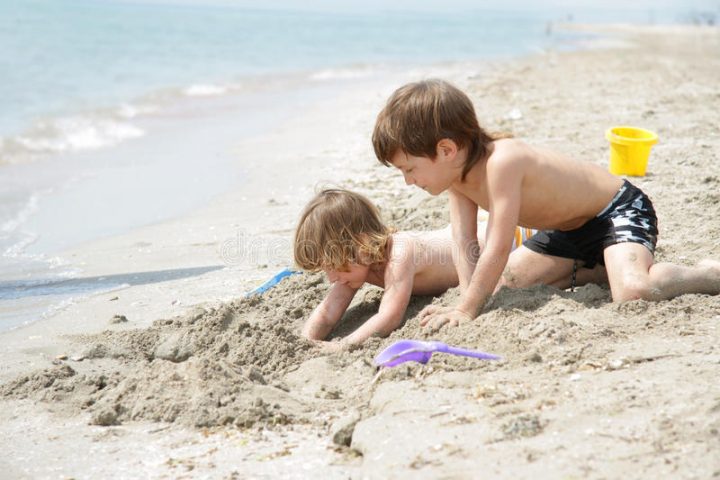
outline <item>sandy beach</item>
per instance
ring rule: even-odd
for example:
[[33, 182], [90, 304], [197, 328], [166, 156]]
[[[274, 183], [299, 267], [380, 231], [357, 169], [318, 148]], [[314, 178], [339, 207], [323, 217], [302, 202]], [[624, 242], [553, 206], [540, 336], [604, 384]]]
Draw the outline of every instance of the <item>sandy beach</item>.
[[[300, 210], [319, 185], [338, 185], [363, 192], [377, 204], [388, 223], [400, 229], [432, 229], [448, 224], [446, 200], [406, 186], [398, 173], [379, 164], [372, 153], [370, 134], [376, 114], [387, 97], [400, 84], [417, 78], [444, 77], [470, 94], [482, 126], [567, 152], [579, 160], [608, 165], [607, 127], [626, 123], [658, 132], [646, 176], [631, 180], [650, 195], [658, 214], [660, 233], [656, 259], [685, 264], [720, 255], [720, 30], [696, 27], [575, 27], [605, 35], [577, 52], [548, 51], [520, 59], [478, 64], [442, 64], [362, 83], [308, 106], [304, 114], [263, 136], [238, 142], [234, 155], [254, 158], [245, 190], [224, 195], [189, 215], [62, 252], [82, 267], [87, 278], [121, 276], [129, 286], [66, 306], [48, 319], [0, 335], [0, 478], [520, 478], [720, 478], [720, 296], [687, 295], [668, 301], [612, 304], [607, 285], [588, 285], [571, 292], [545, 287], [499, 292], [476, 321], [431, 335], [413, 317], [428, 303], [447, 303], [459, 295], [455, 289], [438, 298], [413, 297], [402, 327], [387, 338], [374, 338], [352, 351], [327, 355], [300, 337], [300, 326], [329, 288], [322, 274], [293, 275], [259, 297], [242, 295], [291, 264], [292, 232]], [[502, 355], [495, 363], [438, 354], [425, 366], [410, 363], [378, 373], [371, 359], [392, 342], [405, 338], [430, 339]], [[344, 336], [377, 310], [382, 290], [364, 286], [333, 337]]]

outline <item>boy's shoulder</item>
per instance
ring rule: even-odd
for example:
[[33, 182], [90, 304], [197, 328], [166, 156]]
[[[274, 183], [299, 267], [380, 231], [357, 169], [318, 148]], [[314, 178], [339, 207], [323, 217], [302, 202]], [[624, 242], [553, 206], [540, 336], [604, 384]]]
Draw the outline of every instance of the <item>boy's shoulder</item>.
[[520, 173], [535, 157], [535, 151], [526, 143], [521, 140], [513, 138], [494, 140], [492, 150], [485, 163], [486, 171], [506, 172], [510, 171], [516, 174]]
[[488, 161], [498, 162], [505, 161], [511, 161], [526, 158], [531, 155], [532, 151], [531, 147], [522, 140], [514, 138], [504, 138], [493, 141], [493, 147], [490, 156], [488, 157]]

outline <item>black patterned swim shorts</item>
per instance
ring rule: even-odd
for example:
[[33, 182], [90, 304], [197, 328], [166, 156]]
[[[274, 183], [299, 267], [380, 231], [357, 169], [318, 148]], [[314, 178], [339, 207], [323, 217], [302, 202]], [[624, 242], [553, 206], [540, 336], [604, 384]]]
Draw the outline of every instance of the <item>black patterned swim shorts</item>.
[[653, 254], [657, 241], [657, 218], [651, 200], [640, 190], [625, 179], [623, 184], [609, 204], [595, 217], [579, 228], [570, 231], [550, 230], [540, 231], [522, 244], [526, 247], [538, 253], [583, 261], [583, 267], [592, 268], [598, 263], [604, 265], [603, 250], [609, 246], [626, 242], [643, 244]]

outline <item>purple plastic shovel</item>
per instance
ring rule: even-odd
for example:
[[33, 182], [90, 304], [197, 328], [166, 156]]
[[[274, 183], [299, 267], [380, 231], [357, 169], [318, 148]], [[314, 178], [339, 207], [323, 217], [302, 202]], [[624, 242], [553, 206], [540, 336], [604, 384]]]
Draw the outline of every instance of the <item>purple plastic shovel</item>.
[[376, 356], [374, 363], [379, 366], [392, 367], [408, 361], [414, 361], [425, 365], [429, 360], [434, 352], [440, 352], [488, 360], [498, 360], [502, 358], [492, 354], [449, 346], [443, 342], [435, 341], [401, 340], [389, 346]]

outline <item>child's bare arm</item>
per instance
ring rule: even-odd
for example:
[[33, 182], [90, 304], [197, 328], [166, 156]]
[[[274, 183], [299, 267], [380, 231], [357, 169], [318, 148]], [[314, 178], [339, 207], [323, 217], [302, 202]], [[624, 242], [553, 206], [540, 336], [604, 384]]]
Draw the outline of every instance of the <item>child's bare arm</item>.
[[307, 338], [313, 340], [323, 340], [329, 335], [350, 304], [357, 290], [347, 285], [339, 283], [334, 283], [331, 288], [328, 294], [324, 299], [314, 310], [304, 325], [302, 331], [302, 335]]
[[386, 336], [399, 327], [408, 305], [412, 292], [415, 269], [412, 263], [412, 255], [408, 255], [403, 261], [389, 261], [385, 274], [385, 289], [378, 312], [374, 315], [344, 340], [347, 344], [359, 344], [374, 335]]
[[449, 204], [452, 234], [454, 246], [452, 250], [452, 257], [458, 276], [461, 291], [465, 291], [469, 284], [476, 265], [478, 252], [477, 229], [477, 216], [478, 206], [467, 197], [450, 189], [449, 194]]
[[489, 202], [489, 214], [485, 246], [478, 260], [468, 288], [462, 295], [457, 309], [474, 318], [479, 314], [487, 299], [493, 292], [507, 263], [512, 247], [513, 237], [519, 216], [522, 193], [523, 165], [520, 158], [506, 157], [488, 163], [487, 167]]
[[504, 269], [512, 247], [513, 237], [519, 216], [524, 170], [521, 158], [505, 157], [488, 163], [486, 170], [489, 196], [489, 217], [487, 227], [486, 242], [478, 260], [467, 289], [461, 295], [460, 301], [456, 306], [449, 308], [426, 307], [420, 315], [420, 322], [423, 326], [428, 325], [435, 330], [446, 324], [454, 325], [476, 317], [495, 288]]

